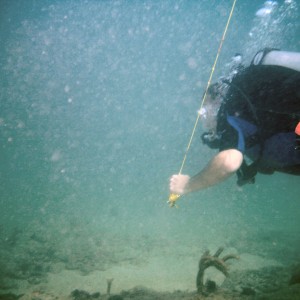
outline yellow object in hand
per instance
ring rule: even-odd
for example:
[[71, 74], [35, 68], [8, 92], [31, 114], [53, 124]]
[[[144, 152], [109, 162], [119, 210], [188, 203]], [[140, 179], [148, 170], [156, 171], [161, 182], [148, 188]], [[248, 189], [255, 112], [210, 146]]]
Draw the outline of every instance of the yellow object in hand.
[[181, 195], [172, 193], [169, 195], [169, 199], [167, 203], [168, 203], [170, 207], [175, 207], [173, 206], [177, 207], [178, 206], [174, 203], [180, 198]]

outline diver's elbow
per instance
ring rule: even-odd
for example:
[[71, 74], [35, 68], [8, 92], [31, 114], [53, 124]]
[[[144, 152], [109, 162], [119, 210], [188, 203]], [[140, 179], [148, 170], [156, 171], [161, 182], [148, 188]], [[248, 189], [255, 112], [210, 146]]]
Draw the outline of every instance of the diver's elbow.
[[223, 168], [225, 172], [229, 174], [234, 173], [239, 169], [243, 161], [243, 155], [239, 150], [233, 149], [229, 149], [227, 150], [222, 151], [219, 153], [223, 158]]

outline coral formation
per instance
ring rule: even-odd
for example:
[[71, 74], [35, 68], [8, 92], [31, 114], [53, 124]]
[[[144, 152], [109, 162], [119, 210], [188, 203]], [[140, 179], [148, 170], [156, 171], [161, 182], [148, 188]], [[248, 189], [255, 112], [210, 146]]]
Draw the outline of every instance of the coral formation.
[[226, 276], [228, 276], [228, 267], [225, 263], [227, 260], [232, 259], [238, 259], [238, 256], [237, 256], [233, 254], [229, 254], [223, 257], [224, 258], [219, 258], [220, 255], [224, 250], [221, 246], [216, 252], [214, 255], [210, 255], [209, 251], [205, 251], [203, 255], [201, 257], [199, 263], [199, 270], [197, 275], [196, 284], [198, 293], [203, 293], [204, 291], [204, 283], [203, 281], [204, 277], [204, 273], [207, 268], [212, 266], [219, 270], [221, 272]]
[[111, 288], [113, 280], [113, 278], [109, 278], [111, 279], [107, 279], [107, 295], [109, 296], [111, 292]]
[[292, 273], [289, 283], [289, 285], [298, 284], [300, 283], [300, 265], [296, 265], [293, 270]]
[[100, 299], [100, 293], [97, 293], [91, 294], [86, 291], [82, 290], [75, 289], [77, 290], [72, 291], [71, 294], [71, 299], [74, 300], [87, 300]]

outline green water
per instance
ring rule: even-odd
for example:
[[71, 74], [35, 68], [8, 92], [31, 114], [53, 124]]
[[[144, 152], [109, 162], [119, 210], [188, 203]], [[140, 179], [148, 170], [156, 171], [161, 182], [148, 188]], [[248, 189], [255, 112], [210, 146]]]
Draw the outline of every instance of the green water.
[[[171, 245], [176, 253], [177, 242], [201, 248], [224, 245], [259, 255], [265, 253], [261, 246], [264, 240], [278, 246], [268, 249], [267, 255], [272, 258], [293, 263], [299, 260], [300, 191], [299, 178], [280, 174], [271, 176], [257, 175], [256, 184], [238, 188], [233, 178], [217, 187], [185, 197], [179, 203], [180, 209], [170, 209], [166, 203], [168, 196], [168, 177], [178, 172], [227, 19], [232, 1], [55, 1], [2, 1], [0, 5], [0, 75], [0, 194], [1, 216], [0, 226], [1, 242], [0, 247], [1, 287], [9, 286], [8, 281], [15, 276], [22, 279], [40, 277], [50, 271], [53, 264], [59, 262], [71, 269], [88, 272], [117, 264], [122, 255], [108, 242], [103, 247], [103, 241], [115, 236], [127, 243], [146, 249], [150, 256], [157, 245], [153, 242], [159, 240]], [[244, 53], [246, 62], [260, 49], [266, 46], [300, 52], [299, 35], [300, 31], [299, 14], [295, 0], [290, 5], [280, 0], [276, 14], [263, 19], [255, 17], [255, 12], [263, 5], [263, 1], [238, 1], [214, 76], [215, 79], [228, 71], [227, 63], [236, 52]], [[183, 173], [195, 174], [214, 153], [203, 146], [200, 139], [202, 129], [199, 125]], [[102, 247], [107, 255], [99, 258], [96, 250]], [[114, 253], [114, 261], [106, 262], [110, 253]], [[33, 259], [36, 269], [30, 269]]]

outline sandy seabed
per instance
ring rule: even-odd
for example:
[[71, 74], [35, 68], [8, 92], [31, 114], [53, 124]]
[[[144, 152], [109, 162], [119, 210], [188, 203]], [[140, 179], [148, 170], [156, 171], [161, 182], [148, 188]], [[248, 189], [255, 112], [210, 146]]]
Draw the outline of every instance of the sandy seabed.
[[[141, 299], [237, 299], [300, 299], [300, 272], [294, 275], [294, 285], [289, 284], [294, 271], [299, 262], [299, 239], [297, 233], [285, 234], [278, 232], [262, 233], [256, 233], [242, 241], [239, 237], [226, 242], [221, 237], [200, 235], [202, 240], [183, 240], [181, 235], [170, 238], [152, 235], [108, 234], [104, 232], [91, 233], [85, 231], [82, 227], [71, 224], [72, 230], [68, 230], [67, 226], [62, 226], [63, 230], [45, 229], [39, 225], [29, 230], [13, 230], [2, 240], [1, 255], [0, 299], [42, 300], [63, 299], [83, 300], [88, 299]], [[200, 257], [208, 248], [212, 253], [225, 244], [227, 244], [221, 256], [228, 254], [235, 254], [240, 258], [227, 261], [229, 268], [229, 276], [225, 277], [221, 272], [212, 267], [206, 269], [204, 281], [210, 280], [216, 283], [217, 289], [202, 296], [196, 293], [196, 279]], [[109, 295], [107, 295], [107, 279], [113, 279]]]
[[[38, 300], [47, 299], [77, 299], [81, 300], [88, 299], [109, 299], [107, 292], [107, 279], [113, 279], [110, 294], [112, 299], [205, 299], [300, 299], [300, 284], [289, 286], [288, 282], [292, 272], [290, 268], [283, 265], [278, 261], [247, 253], [239, 253], [239, 260], [229, 262], [230, 270], [230, 275], [227, 279], [222, 273], [212, 267], [206, 270], [205, 277], [217, 283], [217, 290], [210, 294], [199, 296], [196, 292], [196, 276], [198, 268], [198, 259], [192, 250], [192, 255], [188, 252], [188, 248], [182, 247], [180, 252], [178, 248], [176, 253], [165, 253], [155, 249], [153, 257], [150, 252], [141, 260], [134, 261], [126, 260], [114, 264], [105, 270], [96, 270], [89, 272], [78, 270], [66, 270], [59, 262], [52, 266], [52, 270], [43, 276], [41, 280], [30, 283], [25, 279], [20, 279], [8, 280], [8, 287], [2, 289], [0, 299], [15, 299], [11, 294], [20, 295], [19, 299], [25, 300], [32, 299]], [[237, 249], [231, 248], [227, 252], [238, 253]], [[87, 292], [85, 294], [75, 294], [75, 290]], [[137, 250], [137, 257], [140, 251]]]

